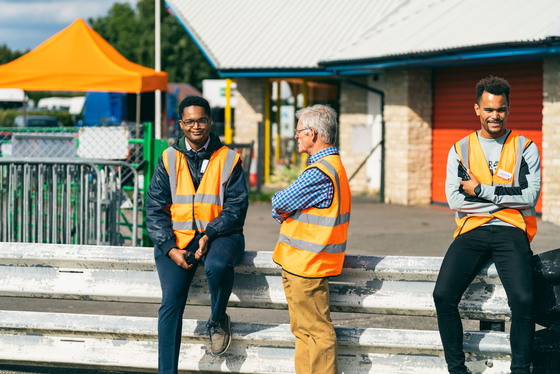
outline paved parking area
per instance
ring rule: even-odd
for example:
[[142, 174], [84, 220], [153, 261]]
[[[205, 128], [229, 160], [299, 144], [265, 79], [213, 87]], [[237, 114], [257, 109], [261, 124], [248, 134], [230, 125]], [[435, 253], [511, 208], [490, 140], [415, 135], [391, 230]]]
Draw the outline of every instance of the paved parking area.
[[[358, 197], [353, 200], [347, 250], [348, 254], [377, 255], [428, 256], [444, 256], [447, 249], [453, 238], [453, 233], [456, 227], [453, 212], [446, 206], [441, 205], [415, 206], [405, 206], [379, 203], [374, 200]], [[281, 225], [271, 218], [271, 205], [267, 203], [257, 203], [250, 206], [245, 226], [245, 233], [247, 250], [273, 250]], [[551, 223], [543, 222], [539, 218], [537, 234], [532, 244], [533, 252], [538, 253], [560, 247], [560, 227]]]

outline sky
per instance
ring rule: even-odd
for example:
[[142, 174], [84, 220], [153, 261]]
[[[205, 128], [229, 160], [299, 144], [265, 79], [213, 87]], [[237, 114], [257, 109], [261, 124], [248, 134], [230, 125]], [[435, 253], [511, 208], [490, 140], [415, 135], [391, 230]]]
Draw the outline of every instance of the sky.
[[83, 18], [86, 22], [89, 17], [95, 18], [105, 16], [114, 3], [121, 3], [128, 2], [135, 8], [136, 0], [0, 0], [0, 45], [5, 44], [13, 51], [18, 50], [22, 51], [34, 48], [55, 34], [68, 26], [78, 18]]

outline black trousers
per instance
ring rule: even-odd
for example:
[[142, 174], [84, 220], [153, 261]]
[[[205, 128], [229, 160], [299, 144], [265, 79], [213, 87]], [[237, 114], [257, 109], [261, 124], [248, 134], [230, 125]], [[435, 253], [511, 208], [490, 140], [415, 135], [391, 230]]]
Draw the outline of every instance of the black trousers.
[[465, 290], [488, 260], [493, 260], [507, 295], [512, 314], [510, 340], [512, 355], [511, 374], [530, 373], [531, 357], [535, 327], [533, 313], [533, 286], [532, 253], [528, 239], [523, 230], [513, 227], [491, 225], [480, 227], [458, 236], [451, 244], [443, 260], [433, 294], [437, 315], [438, 325], [449, 373], [466, 373], [465, 360], [463, 349], [463, 328], [458, 309], [458, 304]]

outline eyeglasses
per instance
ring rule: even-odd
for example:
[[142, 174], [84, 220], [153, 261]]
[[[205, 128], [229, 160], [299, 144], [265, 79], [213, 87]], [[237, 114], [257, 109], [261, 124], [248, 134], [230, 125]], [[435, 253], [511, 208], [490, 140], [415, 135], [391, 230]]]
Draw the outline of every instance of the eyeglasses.
[[297, 136], [299, 132], [308, 130], [312, 129], [309, 127], [305, 127], [307, 128], [299, 129], [294, 130], [294, 137], [296, 134]]
[[203, 127], [207, 126], [210, 122], [210, 118], [208, 117], [201, 117], [201, 118], [194, 120], [189, 120], [191, 119], [185, 120], [181, 120], [185, 126], [185, 127], [189, 128], [194, 126], [195, 122], [196, 124], [197, 122], [198, 126]]

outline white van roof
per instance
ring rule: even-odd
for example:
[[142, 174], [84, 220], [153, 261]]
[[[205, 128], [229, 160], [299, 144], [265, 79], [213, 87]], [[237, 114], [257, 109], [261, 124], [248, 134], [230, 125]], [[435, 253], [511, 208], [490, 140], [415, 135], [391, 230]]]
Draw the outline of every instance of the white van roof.
[[4, 88], [0, 88], [0, 101], [8, 102], [23, 102], [25, 96], [26, 97], [28, 101], [29, 99], [25, 94], [24, 90], [20, 89]]

